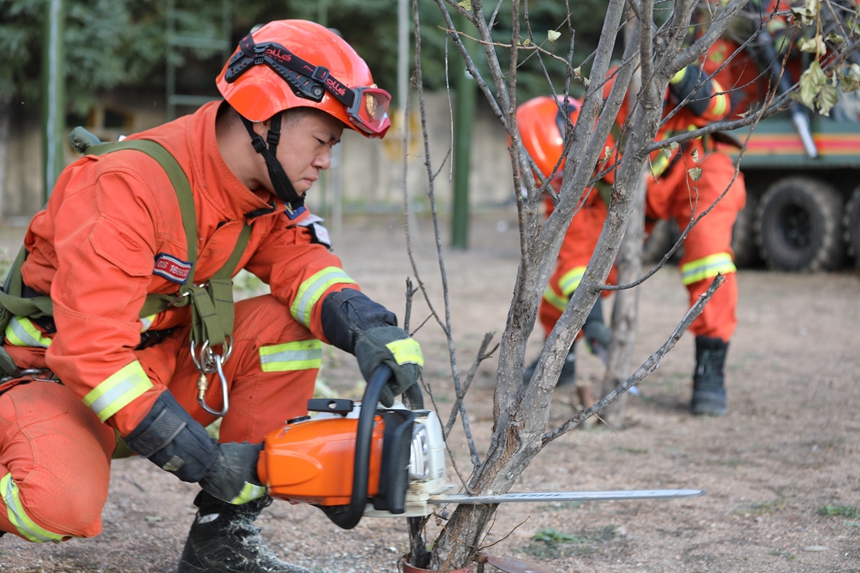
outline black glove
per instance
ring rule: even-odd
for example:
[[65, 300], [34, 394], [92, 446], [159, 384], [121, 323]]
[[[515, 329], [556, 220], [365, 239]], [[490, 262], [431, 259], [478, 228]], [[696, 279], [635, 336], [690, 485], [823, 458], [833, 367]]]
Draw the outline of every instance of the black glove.
[[676, 98], [679, 103], [690, 98], [684, 106], [697, 116], [701, 116], [707, 111], [713, 92], [712, 84], [708, 74], [694, 65], [689, 65], [677, 73], [670, 81], [669, 89]]
[[357, 290], [347, 289], [329, 294], [324, 300], [321, 315], [323, 331], [329, 342], [336, 347], [355, 355], [363, 375], [367, 380], [378, 365], [385, 363], [392, 369], [395, 378], [383, 390], [379, 401], [388, 408], [393, 404], [394, 396], [405, 393], [412, 405], [421, 403], [420, 389], [415, 385], [423, 365], [423, 358], [420, 347], [406, 332], [398, 327], [395, 315]]
[[199, 482], [201, 487], [211, 495], [223, 501], [236, 505], [240, 505], [261, 497], [266, 494], [266, 489], [260, 481], [257, 472], [257, 463], [264, 444], [234, 443], [218, 444], [218, 459], [209, 471]]
[[256, 471], [257, 460], [261, 448], [261, 444], [219, 444], [209, 436], [204, 427], [192, 418], [188, 412], [177, 402], [170, 392], [166, 391], [161, 394], [150, 411], [132, 432], [124, 438], [129, 448], [141, 456], [147, 458], [161, 468], [174, 474], [181, 480], [187, 482], [198, 482], [212, 495], [230, 503], [238, 504], [245, 503], [265, 494], [265, 488], [260, 484]]
[[375, 369], [383, 363], [391, 368], [393, 375], [381, 392], [380, 401], [385, 407], [392, 407], [395, 396], [406, 393], [412, 404], [418, 389], [415, 385], [423, 366], [423, 357], [420, 345], [401, 328], [394, 326], [372, 327], [360, 334], [355, 346], [355, 353], [361, 373], [368, 380]]

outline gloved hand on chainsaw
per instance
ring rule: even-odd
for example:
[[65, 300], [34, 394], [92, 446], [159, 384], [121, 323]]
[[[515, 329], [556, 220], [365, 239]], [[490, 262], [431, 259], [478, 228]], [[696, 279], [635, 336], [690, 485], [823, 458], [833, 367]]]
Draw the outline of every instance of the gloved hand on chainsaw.
[[260, 481], [257, 472], [257, 463], [263, 447], [263, 443], [219, 443], [216, 461], [199, 483], [202, 489], [218, 499], [236, 505], [240, 505], [261, 497], [266, 493], [266, 489]]
[[423, 365], [423, 357], [419, 344], [402, 329], [398, 327], [395, 315], [357, 290], [346, 289], [327, 295], [323, 302], [321, 320], [324, 334], [332, 345], [355, 355], [362, 374], [367, 380], [379, 365], [385, 364], [391, 368], [394, 375], [382, 392], [380, 402], [386, 407], [392, 406], [395, 396], [405, 394], [412, 404], [419, 404], [420, 391], [416, 384]]
[[406, 394], [411, 403], [415, 403], [414, 396], [418, 389], [416, 385], [423, 363], [423, 355], [419, 344], [402, 329], [395, 326], [382, 326], [368, 329], [361, 334], [356, 342], [355, 353], [359, 367], [365, 379], [368, 380], [376, 368], [382, 364], [386, 365], [392, 370], [393, 376], [380, 394], [380, 403], [387, 407], [393, 406], [394, 396]]
[[215, 497], [229, 503], [239, 505], [263, 496], [267, 492], [257, 475], [257, 462], [263, 444], [235, 443], [217, 443], [207, 432], [176, 400], [169, 391], [164, 391], [156, 401], [150, 411], [132, 432], [123, 438], [131, 450], [148, 459], [164, 470], [173, 473], [181, 480], [187, 482], [198, 482], [202, 488]]

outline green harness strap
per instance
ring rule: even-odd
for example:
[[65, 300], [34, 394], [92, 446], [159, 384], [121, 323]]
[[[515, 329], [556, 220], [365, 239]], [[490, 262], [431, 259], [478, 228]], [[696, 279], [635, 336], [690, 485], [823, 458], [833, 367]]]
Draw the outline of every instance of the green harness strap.
[[250, 226], [246, 223], [243, 227], [233, 253], [225, 264], [209, 281], [208, 287], [194, 284], [194, 275], [197, 257], [197, 237], [195, 208], [192, 193], [186, 175], [176, 160], [166, 149], [156, 142], [147, 140], [128, 140], [121, 142], [97, 145], [86, 149], [87, 153], [99, 155], [125, 149], [132, 149], [148, 154], [161, 165], [170, 179], [176, 193], [186, 234], [187, 256], [192, 265], [186, 280], [175, 296], [154, 294], [148, 295], [140, 315], [144, 317], [159, 313], [171, 306], [182, 307], [192, 303], [192, 324], [191, 339], [197, 347], [208, 340], [210, 347], [224, 344], [232, 332], [234, 321], [234, 311], [232, 295], [232, 275], [247, 245], [250, 235]]
[[[232, 294], [232, 276], [247, 246], [250, 237], [251, 225], [244, 224], [232, 254], [224, 265], [213, 276], [206, 285], [195, 285], [193, 281], [197, 257], [197, 235], [195, 206], [188, 178], [176, 160], [161, 144], [148, 140], [128, 140], [120, 142], [78, 147], [79, 151], [89, 154], [100, 155], [122, 150], [134, 150], [147, 154], [161, 165], [174, 188], [179, 205], [187, 242], [187, 257], [191, 265], [187, 279], [175, 295], [153, 294], [148, 295], [140, 312], [140, 318], [160, 313], [171, 306], [180, 307], [192, 304], [192, 319], [191, 340], [198, 346], [208, 341], [210, 347], [224, 344], [231, 335], [234, 324], [234, 310]], [[23, 246], [10, 270], [0, 297], [0, 333], [4, 332], [13, 315], [36, 318], [52, 315], [52, 301], [47, 295], [24, 299], [21, 269], [27, 253]], [[10, 368], [11, 359], [5, 360], [8, 355], [0, 345], [0, 367], [10, 375], [17, 375], [17, 368]]]

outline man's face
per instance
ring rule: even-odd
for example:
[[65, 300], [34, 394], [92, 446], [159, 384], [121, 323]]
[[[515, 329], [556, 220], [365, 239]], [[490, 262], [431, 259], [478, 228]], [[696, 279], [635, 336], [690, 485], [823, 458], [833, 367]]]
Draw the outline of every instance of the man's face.
[[326, 113], [306, 113], [284, 123], [277, 151], [277, 158], [296, 191], [300, 195], [309, 189], [319, 177], [319, 172], [330, 167], [330, 158], [331, 148], [339, 142], [343, 131], [343, 123]]

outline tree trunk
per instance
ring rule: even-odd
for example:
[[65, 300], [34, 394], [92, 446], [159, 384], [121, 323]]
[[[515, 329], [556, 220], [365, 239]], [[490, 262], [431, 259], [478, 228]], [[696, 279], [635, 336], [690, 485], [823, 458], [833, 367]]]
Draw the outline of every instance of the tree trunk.
[[[605, 396], [626, 379], [631, 371], [637, 328], [639, 288], [616, 291], [611, 322], [613, 335], [609, 346], [606, 372], [604, 376], [601, 395]], [[644, 225], [644, 203], [647, 180], [647, 165], [645, 165], [635, 193], [633, 209], [616, 261], [619, 285], [632, 282], [641, 276], [642, 266], [641, 260]], [[623, 427], [627, 397], [626, 393], [603, 411], [602, 418], [613, 428]]]
[[6, 192], [8, 153], [10, 133], [10, 104], [8, 100], [0, 98], [0, 220], [2, 220], [5, 214], [6, 200]]

